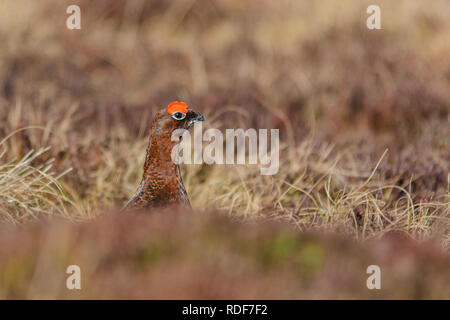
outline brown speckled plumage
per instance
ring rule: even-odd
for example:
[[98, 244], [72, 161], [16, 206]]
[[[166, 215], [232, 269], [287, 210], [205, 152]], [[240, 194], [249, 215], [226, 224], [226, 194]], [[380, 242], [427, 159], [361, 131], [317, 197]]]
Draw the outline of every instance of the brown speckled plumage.
[[151, 124], [150, 132], [150, 136], [144, 168], [143, 178], [136, 192], [126, 205], [124, 209], [144, 209], [154, 207], [163, 207], [171, 205], [181, 205], [190, 207], [190, 202], [184, 187], [180, 171], [180, 167], [172, 161], [171, 154], [173, 147], [179, 142], [171, 140], [172, 132], [177, 129], [188, 129], [195, 121], [204, 121], [204, 116], [197, 112], [189, 108], [186, 117], [182, 120], [174, 120], [165, 108], [156, 114]]

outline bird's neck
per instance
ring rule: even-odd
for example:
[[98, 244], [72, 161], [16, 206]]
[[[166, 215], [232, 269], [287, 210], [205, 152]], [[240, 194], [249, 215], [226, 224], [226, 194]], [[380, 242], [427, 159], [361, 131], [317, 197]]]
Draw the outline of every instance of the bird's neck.
[[181, 179], [179, 166], [172, 159], [172, 150], [176, 143], [176, 142], [170, 140], [170, 137], [150, 136], [149, 143], [147, 148], [146, 159], [144, 165], [144, 172], [143, 177], [145, 178], [150, 175], [157, 174], [162, 174], [167, 178], [174, 177]]
[[147, 152], [142, 182], [142, 186], [146, 188], [151, 187], [153, 194], [160, 193], [162, 197], [167, 194], [180, 193], [187, 198], [186, 191], [182, 179], [180, 166], [173, 161], [172, 156], [172, 149], [176, 146], [177, 142], [175, 141], [171, 141], [170, 136], [150, 136], [150, 140], [147, 148]]
[[152, 126], [145, 159], [143, 177], [137, 190], [126, 206], [126, 208], [139, 208], [162, 207], [170, 205], [180, 205], [190, 207], [189, 199], [186, 192], [181, 176], [180, 167], [172, 158], [172, 151], [179, 142], [171, 140], [171, 130], [158, 130], [158, 126]]

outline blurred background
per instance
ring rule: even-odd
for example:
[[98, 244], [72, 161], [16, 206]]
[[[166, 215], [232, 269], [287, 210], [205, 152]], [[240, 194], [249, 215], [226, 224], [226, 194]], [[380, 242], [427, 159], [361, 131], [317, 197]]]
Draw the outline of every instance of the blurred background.
[[[173, 263], [184, 266], [177, 277], [200, 279], [171, 297], [367, 298], [449, 298], [450, 188], [450, 146], [450, 6], [447, 0], [421, 1], [313, 1], [225, 0], [133, 1], [115, 0], [26, 2], [7, 0], [0, 1], [0, 226], [13, 232], [0, 232], [0, 298], [73, 297], [57, 284], [46, 292], [44, 283], [82, 250], [84, 267], [103, 280], [96, 285], [96, 291], [80, 291], [87, 297], [170, 297], [177, 280]], [[159, 217], [101, 217], [118, 208], [133, 194], [141, 178], [150, 121], [155, 113], [173, 100], [183, 100], [208, 117], [203, 128], [280, 128], [280, 172], [274, 176], [260, 176], [258, 166], [183, 165], [183, 179], [195, 212], [185, 225], [192, 228], [192, 233], [178, 226], [168, 241], [177, 247], [190, 242], [188, 253], [156, 254], [175, 220], [170, 214]], [[396, 267], [386, 265], [394, 282], [381, 295], [365, 288], [367, 260], [377, 260], [381, 265], [392, 258]], [[150, 255], [151, 266], [133, 272], [140, 255], [121, 255], [110, 257], [123, 231], [131, 237], [124, 248]], [[366, 8], [373, 3], [381, 6], [381, 30], [368, 30]], [[81, 7], [81, 30], [66, 29], [67, 7], [74, 4]], [[105, 291], [116, 271], [129, 281], [130, 289]], [[155, 228], [154, 224], [168, 225], [147, 239], [133, 236], [134, 231]], [[340, 264], [349, 264], [345, 282], [328, 270]], [[63, 217], [64, 232], [55, 233], [48, 216]], [[202, 236], [204, 232], [224, 236], [226, 249]], [[161, 295], [153, 292], [165, 270], [169, 285]], [[243, 290], [226, 289], [220, 284], [225, 274]], [[239, 228], [222, 229], [229, 219], [239, 219]], [[339, 248], [328, 246], [330, 233], [343, 243]], [[134, 292], [131, 284], [140, 280], [149, 285]], [[390, 256], [392, 248], [405, 252], [405, 256]], [[101, 238], [89, 238], [90, 231], [96, 234], [111, 233]], [[266, 254], [280, 263], [263, 262]], [[201, 270], [191, 261], [205, 261]], [[210, 254], [213, 247], [224, 255]], [[236, 259], [242, 262], [240, 267], [230, 263]], [[433, 251], [433, 259], [421, 254]]]

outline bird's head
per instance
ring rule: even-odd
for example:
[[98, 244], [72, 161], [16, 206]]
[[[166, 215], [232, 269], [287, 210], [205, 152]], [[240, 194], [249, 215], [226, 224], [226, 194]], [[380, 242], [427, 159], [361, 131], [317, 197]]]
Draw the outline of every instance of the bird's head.
[[194, 123], [205, 120], [205, 117], [200, 113], [189, 108], [186, 103], [182, 102], [174, 101], [168, 105], [167, 109], [164, 109], [158, 112], [155, 116], [152, 123], [152, 136], [171, 136], [174, 131], [178, 129], [189, 129]]

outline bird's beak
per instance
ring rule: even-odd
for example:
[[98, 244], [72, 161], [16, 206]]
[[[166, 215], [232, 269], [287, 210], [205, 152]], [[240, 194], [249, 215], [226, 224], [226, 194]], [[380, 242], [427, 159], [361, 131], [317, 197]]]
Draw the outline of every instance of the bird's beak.
[[191, 110], [188, 112], [192, 115], [188, 118], [190, 118], [187, 123], [188, 128], [189, 127], [195, 123], [200, 121], [204, 121], [206, 120], [205, 116], [195, 111]]

